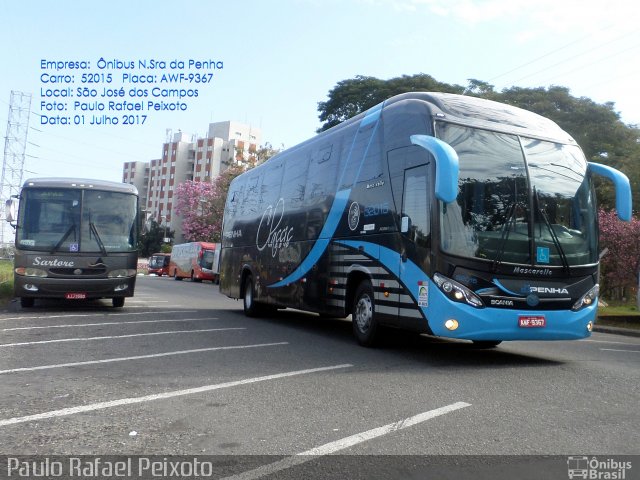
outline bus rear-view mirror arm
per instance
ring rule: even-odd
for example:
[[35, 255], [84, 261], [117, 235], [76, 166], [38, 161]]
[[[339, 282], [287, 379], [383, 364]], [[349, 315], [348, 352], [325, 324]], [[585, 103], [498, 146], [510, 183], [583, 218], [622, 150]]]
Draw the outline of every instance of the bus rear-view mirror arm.
[[593, 174], [597, 174], [608, 178], [614, 183], [616, 194], [616, 208], [618, 217], [624, 221], [630, 221], [632, 217], [632, 197], [630, 183], [628, 178], [625, 174], [606, 165], [590, 162], [588, 162], [588, 170]]
[[452, 202], [457, 199], [458, 189], [459, 164], [458, 156], [454, 149], [448, 144], [432, 136], [424, 135], [411, 135], [410, 138], [412, 144], [422, 147], [432, 154], [435, 159], [436, 164], [435, 195], [438, 199], [446, 203]]

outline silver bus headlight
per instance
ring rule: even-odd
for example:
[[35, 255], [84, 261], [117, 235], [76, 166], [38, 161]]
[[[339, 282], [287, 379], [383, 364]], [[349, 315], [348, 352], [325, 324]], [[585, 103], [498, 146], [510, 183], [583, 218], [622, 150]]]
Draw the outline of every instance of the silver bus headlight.
[[108, 273], [108, 278], [122, 278], [135, 276], [138, 272], [134, 269], [115, 269], [117, 270], [113, 270]]
[[596, 302], [599, 294], [599, 284], [596, 284], [572, 306], [572, 310], [575, 311], [579, 310], [584, 307], [591, 305]]
[[467, 304], [475, 308], [484, 308], [485, 306], [481, 298], [465, 286], [438, 273], [435, 273], [433, 279], [434, 281], [445, 295], [450, 299], [454, 301]]
[[31, 268], [19, 267], [15, 269], [15, 273], [18, 275], [30, 277], [39, 277], [43, 278], [49, 276], [45, 270], [37, 268]]

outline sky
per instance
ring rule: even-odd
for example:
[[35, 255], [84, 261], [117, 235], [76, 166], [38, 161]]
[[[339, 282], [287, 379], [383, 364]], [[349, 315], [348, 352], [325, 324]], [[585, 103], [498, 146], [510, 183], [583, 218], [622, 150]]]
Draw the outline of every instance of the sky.
[[[598, 103], [612, 102], [625, 124], [640, 124], [640, 61], [640, 2], [629, 0], [612, 0], [597, 3], [578, 0], [213, 0], [185, 0], [180, 2], [157, 0], [86, 2], [69, 1], [1, 0], [0, 132], [6, 133], [11, 91], [32, 94], [23, 178], [42, 176], [69, 176], [121, 181], [123, 162], [158, 159], [169, 131], [205, 136], [210, 122], [233, 120], [261, 128], [264, 140], [277, 148], [290, 147], [315, 135], [320, 124], [317, 107], [339, 81], [362, 75], [387, 79], [403, 75], [429, 74], [439, 81], [466, 86], [468, 79], [485, 80], [499, 90], [511, 87], [565, 86], [574, 97], [587, 97]], [[175, 103], [176, 98], [138, 98], [129, 96], [129, 89], [196, 89], [199, 96], [178, 100], [187, 105], [184, 111], [93, 112], [80, 110], [73, 102], [115, 101]], [[206, 74], [207, 83], [161, 83], [162, 74]], [[123, 85], [125, 98], [79, 98], [77, 89], [94, 88], [99, 96], [105, 88], [118, 90]], [[89, 68], [82, 70], [42, 69], [42, 62], [88, 62]], [[112, 75], [112, 83], [86, 84], [81, 81], [82, 74]], [[148, 84], [123, 82], [122, 75], [155, 75]], [[95, 113], [98, 120], [105, 113], [118, 119], [118, 124], [87, 125]], [[134, 64], [137, 68], [99, 68], [100, 60]], [[218, 63], [219, 68], [187, 68], [189, 60]], [[141, 60], [149, 65], [151, 60], [167, 63], [167, 69], [138, 69]], [[43, 96], [47, 89], [73, 92], [74, 98]], [[44, 123], [42, 114], [49, 119], [58, 116], [70, 118], [70, 125]], [[144, 124], [123, 125], [123, 114], [132, 114], [139, 123], [145, 114]], [[66, 112], [45, 111], [53, 101], [66, 104]], [[69, 75], [73, 79], [54, 83], [45, 75]], [[172, 61], [185, 62], [185, 69], [170, 67]], [[85, 124], [75, 125], [73, 120], [84, 115]]]

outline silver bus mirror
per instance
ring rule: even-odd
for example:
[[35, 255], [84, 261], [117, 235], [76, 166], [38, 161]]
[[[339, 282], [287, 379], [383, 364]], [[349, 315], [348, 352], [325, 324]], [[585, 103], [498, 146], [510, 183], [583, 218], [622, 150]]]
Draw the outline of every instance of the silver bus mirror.
[[15, 223], [17, 220], [17, 212], [18, 202], [16, 198], [9, 198], [5, 203], [5, 217], [7, 222], [11, 223]]

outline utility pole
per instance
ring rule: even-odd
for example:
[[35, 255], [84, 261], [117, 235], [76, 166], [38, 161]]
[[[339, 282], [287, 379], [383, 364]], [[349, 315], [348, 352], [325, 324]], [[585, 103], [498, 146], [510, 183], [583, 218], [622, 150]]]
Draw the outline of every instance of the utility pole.
[[5, 140], [3, 163], [0, 183], [1, 187], [0, 224], [0, 245], [3, 249], [13, 242], [14, 233], [7, 223], [4, 208], [5, 202], [13, 196], [19, 194], [22, 185], [25, 155], [30, 113], [32, 94], [15, 91], [11, 91], [10, 101]]

